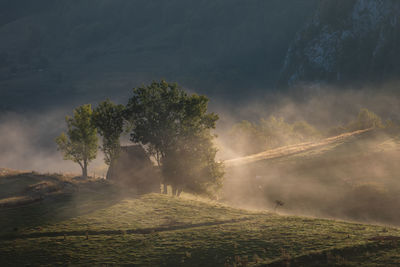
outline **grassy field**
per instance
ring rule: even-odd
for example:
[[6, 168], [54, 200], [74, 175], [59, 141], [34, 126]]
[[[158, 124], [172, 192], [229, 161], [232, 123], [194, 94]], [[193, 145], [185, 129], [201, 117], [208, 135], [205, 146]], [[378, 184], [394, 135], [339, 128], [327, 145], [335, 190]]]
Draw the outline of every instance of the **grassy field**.
[[400, 185], [398, 177], [400, 170], [400, 137], [381, 130], [371, 130], [353, 132], [330, 138], [314, 143], [307, 143], [279, 148], [254, 155], [232, 160], [226, 163], [227, 171], [223, 189], [225, 200], [238, 207], [253, 207], [273, 209], [276, 199], [286, 203], [280, 210], [288, 214], [304, 215], [327, 218], [340, 218], [346, 220], [400, 226], [400, 215], [398, 211], [400, 206]]
[[[46, 195], [41, 200], [30, 204], [11, 207], [0, 208], [0, 266], [15, 265], [19, 266], [34, 265], [120, 265], [125, 264], [135, 266], [285, 266], [289, 264], [296, 266], [346, 265], [353, 266], [400, 265], [400, 230], [396, 228], [293, 216], [284, 216], [266, 211], [254, 211], [235, 209], [219, 203], [196, 198], [186, 195], [180, 198], [156, 194], [134, 196], [127, 193], [123, 195], [114, 187], [106, 183], [93, 182], [77, 182], [75, 191], [65, 191], [62, 187], [59, 192]], [[22, 174], [14, 174], [9, 176], [0, 177], [0, 187], [10, 186], [19, 180], [28, 179]], [[32, 178], [57, 181], [57, 177], [28, 174]], [[14, 189], [14, 196], [27, 190]], [[10, 198], [10, 193], [6, 193], [5, 197]], [[28, 182], [25, 186], [32, 186]]]

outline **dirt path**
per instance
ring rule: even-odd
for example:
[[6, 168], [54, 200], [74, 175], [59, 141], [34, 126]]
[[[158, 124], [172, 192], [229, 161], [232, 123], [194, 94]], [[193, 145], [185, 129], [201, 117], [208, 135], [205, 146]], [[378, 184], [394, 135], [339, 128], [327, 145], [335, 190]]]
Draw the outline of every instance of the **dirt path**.
[[257, 161], [271, 159], [288, 156], [319, 148], [334, 143], [343, 141], [349, 138], [357, 136], [370, 131], [373, 129], [367, 129], [365, 130], [360, 130], [353, 132], [344, 134], [337, 136], [324, 139], [318, 142], [310, 142], [302, 143], [294, 145], [286, 146], [278, 148], [247, 156], [224, 161], [226, 167], [242, 165]]

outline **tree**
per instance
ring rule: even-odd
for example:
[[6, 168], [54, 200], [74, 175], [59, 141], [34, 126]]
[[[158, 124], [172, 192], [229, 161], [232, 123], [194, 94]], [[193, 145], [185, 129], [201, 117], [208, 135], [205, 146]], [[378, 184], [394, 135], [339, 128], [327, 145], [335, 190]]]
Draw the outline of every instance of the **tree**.
[[381, 117], [365, 108], [361, 108], [359, 112], [357, 118], [351, 121], [345, 125], [341, 125], [331, 128], [328, 132], [328, 136], [332, 136], [354, 131], [360, 130], [373, 129], [385, 129], [393, 128], [390, 129], [396, 131], [394, 126], [392, 122], [388, 121], [385, 123], [383, 123]]
[[215, 136], [211, 134], [211, 130], [215, 128], [215, 124], [218, 119], [217, 115], [213, 113], [207, 113], [208, 98], [194, 94], [189, 95], [176, 84], [162, 82], [154, 82], [148, 86], [133, 89], [133, 95], [128, 101], [126, 118], [132, 122], [133, 127], [131, 135], [131, 140], [144, 146], [149, 154], [155, 158], [160, 166], [163, 177], [164, 193], [166, 193], [166, 186], [171, 185], [174, 193], [180, 194], [181, 190], [187, 190], [195, 193], [210, 194], [218, 189], [221, 184], [223, 173], [223, 167], [221, 163], [215, 161], [216, 151], [213, 142]]
[[358, 115], [357, 120], [350, 125], [353, 129], [351, 130], [359, 130], [373, 128], [383, 128], [384, 126], [382, 122], [382, 120], [378, 115], [371, 111], [365, 108], [361, 109]]
[[319, 130], [307, 122], [303, 120], [304, 121], [299, 121], [295, 122], [292, 126], [294, 135], [296, 135], [301, 142], [306, 141], [314, 141], [320, 138], [322, 134], [318, 131]]
[[123, 114], [125, 107], [122, 105], [117, 105], [113, 103], [108, 99], [102, 102], [94, 109], [93, 116], [93, 122], [96, 127], [99, 134], [103, 137], [103, 141], [101, 149], [104, 153], [105, 157], [105, 163], [109, 165], [118, 157], [120, 150], [120, 137], [124, 129], [124, 123]]
[[58, 146], [58, 150], [62, 152], [65, 160], [71, 160], [79, 164], [82, 170], [82, 176], [87, 178], [87, 168], [90, 161], [96, 158], [98, 140], [96, 131], [97, 131], [92, 118], [93, 112], [90, 104], [83, 105], [75, 109], [73, 117], [66, 116], [67, 130], [67, 134], [63, 133], [55, 139]]

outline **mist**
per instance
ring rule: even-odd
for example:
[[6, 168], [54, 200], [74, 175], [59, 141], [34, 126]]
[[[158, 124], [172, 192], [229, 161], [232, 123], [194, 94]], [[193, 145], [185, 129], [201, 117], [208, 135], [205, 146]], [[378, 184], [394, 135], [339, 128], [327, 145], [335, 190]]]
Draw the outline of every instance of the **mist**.
[[[66, 130], [65, 116], [72, 112], [69, 110], [51, 110], [53, 111], [31, 114], [26, 114], [10, 112], [4, 113], [0, 116], [0, 167], [19, 170], [30, 171], [37, 171], [43, 173], [69, 173], [79, 175], [81, 171], [79, 165], [70, 161], [63, 160], [62, 153], [58, 150], [54, 139]], [[107, 170], [103, 160], [103, 154], [99, 151], [96, 159], [89, 166], [89, 175], [104, 176]]]
[[[286, 214], [304, 215], [364, 222], [400, 225], [400, 217], [397, 213], [400, 203], [399, 191], [400, 183], [398, 178], [400, 154], [398, 149], [399, 141], [399, 97], [395, 90], [397, 83], [391, 83], [381, 88], [347, 89], [323, 86], [303, 88], [294, 93], [285, 95], [276, 94], [267, 96], [261, 101], [246, 104], [238, 108], [234, 113], [221, 111], [221, 121], [218, 130], [219, 159], [226, 161], [226, 172], [223, 193], [223, 200], [238, 207], [282, 212]], [[296, 142], [290, 143], [285, 147], [274, 148], [262, 155], [277, 155], [262, 160], [246, 161], [253, 156], [239, 157], [246, 154], [232, 148], [232, 125], [244, 119], [256, 123], [263, 118], [267, 118], [272, 115], [291, 123], [298, 121], [306, 121], [319, 130], [321, 134], [319, 140], [296, 145]], [[338, 138], [339, 141], [327, 141], [329, 130], [333, 127], [344, 126], [356, 119], [361, 108], [366, 108], [380, 116], [384, 125], [386, 120], [392, 121], [391, 129], [375, 129]], [[284, 202], [283, 206], [277, 205], [277, 201]]]
[[[391, 83], [381, 88], [345, 89], [319, 85], [299, 88], [286, 93], [270, 92], [259, 98], [242, 103], [225, 104], [218, 100], [211, 99], [210, 110], [221, 116], [216, 129], [219, 160], [227, 162], [225, 180], [220, 198], [231, 205], [244, 208], [271, 210], [277, 209], [282, 213], [400, 225], [400, 217], [395, 212], [400, 205], [400, 199], [397, 195], [400, 184], [397, 178], [400, 168], [397, 163], [400, 157], [396, 149], [398, 144], [397, 133], [380, 130], [369, 132], [340, 143], [326, 147], [326, 152], [307, 148], [308, 145], [324, 141], [330, 128], [345, 125], [356, 118], [360, 108], [366, 108], [381, 117], [383, 122], [389, 118], [396, 126], [400, 120], [400, 103], [398, 95], [395, 91], [398, 83]], [[0, 167], [46, 173], [71, 173], [79, 175], [81, 171], [78, 164], [63, 159], [61, 152], [57, 150], [54, 140], [66, 127], [64, 117], [72, 112], [72, 108], [32, 114], [4, 113], [0, 116]], [[283, 153], [278, 157], [235, 166], [228, 163], [232, 159], [238, 160], [247, 154], [234, 149], [228, 142], [232, 142], [230, 132], [234, 124], [244, 120], [256, 123], [271, 116], [285, 120], [289, 124], [304, 120], [322, 133], [318, 140], [305, 142], [303, 151], [300, 144], [298, 156], [284, 154], [301, 141], [295, 140], [289, 141], [286, 148], [276, 147], [270, 149], [279, 149]], [[96, 160], [89, 164], [89, 175], [104, 177], [108, 169], [99, 150]], [[122, 142], [123, 146], [131, 144], [128, 137], [124, 136]], [[276, 208], [276, 201], [282, 201], [285, 205]], [[307, 155], [311, 150], [315, 155]]]

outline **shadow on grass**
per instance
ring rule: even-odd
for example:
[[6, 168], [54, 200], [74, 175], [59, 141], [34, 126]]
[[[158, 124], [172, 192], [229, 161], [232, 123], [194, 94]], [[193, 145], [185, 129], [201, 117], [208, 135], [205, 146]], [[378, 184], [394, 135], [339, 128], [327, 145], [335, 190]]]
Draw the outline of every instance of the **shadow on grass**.
[[161, 232], [169, 231], [182, 230], [194, 228], [198, 227], [211, 226], [221, 225], [229, 223], [237, 223], [245, 221], [251, 220], [251, 218], [242, 218], [238, 219], [234, 219], [219, 221], [198, 223], [196, 224], [182, 224], [167, 226], [156, 227], [136, 229], [122, 230], [101, 230], [95, 231], [91, 230], [85, 231], [66, 231], [48, 232], [44, 232], [24, 234], [11, 234], [0, 236], [0, 240], [8, 240], [16, 239], [35, 238], [47, 237], [78, 236], [91, 236], [104, 235], [108, 236], [113, 235], [136, 234], [151, 234]]
[[[36, 227], [50, 223], [53, 223], [89, 213], [114, 205], [127, 196], [127, 193], [123, 193], [116, 187], [110, 184], [103, 182], [99, 182], [87, 181], [89, 182], [78, 184], [74, 190], [67, 192], [60, 191], [56, 193], [47, 194], [29, 204], [12, 207], [6, 207], [0, 208], [0, 235], [16, 234], [21, 230], [28, 227]], [[130, 194], [129, 197], [137, 197], [137, 195]]]
[[[399, 237], [390, 237], [384, 238], [380, 237], [371, 239], [366, 243], [354, 246], [340, 248], [336, 248], [317, 252], [307, 254], [296, 257], [287, 256], [271, 263], [258, 266], [358, 266], [360, 259], [364, 259], [364, 261], [369, 258], [374, 258], [379, 253], [386, 251], [390, 251], [399, 247]], [[382, 266], [384, 266], [385, 262], [382, 262]]]

